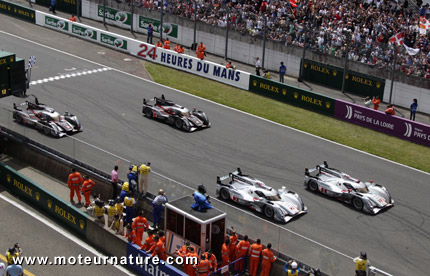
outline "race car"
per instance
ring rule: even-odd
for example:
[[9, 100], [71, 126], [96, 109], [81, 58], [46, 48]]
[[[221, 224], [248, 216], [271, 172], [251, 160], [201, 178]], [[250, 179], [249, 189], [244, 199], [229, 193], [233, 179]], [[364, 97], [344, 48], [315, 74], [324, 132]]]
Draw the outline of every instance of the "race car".
[[67, 112], [63, 115], [60, 114], [52, 108], [47, 106], [44, 104], [39, 102], [37, 97], [34, 97], [34, 102], [29, 101], [19, 104], [19, 106], [26, 106], [26, 109], [21, 109], [14, 103], [13, 117], [17, 123], [35, 127], [36, 129], [43, 130], [45, 134], [51, 135], [57, 137], [62, 137], [69, 134], [82, 131], [82, 127], [76, 116]]
[[277, 190], [264, 184], [263, 182], [249, 175], [244, 175], [239, 167], [236, 171], [232, 172], [225, 176], [221, 177], [217, 176], [217, 185], [216, 192], [219, 197], [226, 201], [231, 200], [235, 202], [248, 207], [258, 212], [262, 213], [268, 218], [272, 218], [277, 221], [286, 222], [299, 215], [307, 213], [307, 208], [298, 194], [288, 190], [285, 186]]
[[312, 169], [305, 168], [305, 177], [304, 184], [311, 192], [320, 192], [331, 197], [352, 205], [357, 210], [372, 214], [376, 214], [386, 208], [393, 206], [394, 201], [388, 191], [385, 187], [375, 183], [371, 180], [368, 182], [363, 182], [348, 175], [336, 169], [329, 167], [327, 162], [325, 160], [322, 165], [318, 165]]
[[[178, 105], [171, 101], [165, 99], [163, 94], [161, 98], [155, 97], [150, 100], [143, 99], [143, 105], [142, 112], [146, 117], [151, 118], [155, 118], [166, 122], [173, 125], [177, 128], [190, 132], [194, 131], [198, 129], [207, 128], [211, 126], [208, 118], [205, 113], [194, 108], [191, 112], [186, 108], [182, 106]], [[150, 102], [156, 102], [152, 106]]]

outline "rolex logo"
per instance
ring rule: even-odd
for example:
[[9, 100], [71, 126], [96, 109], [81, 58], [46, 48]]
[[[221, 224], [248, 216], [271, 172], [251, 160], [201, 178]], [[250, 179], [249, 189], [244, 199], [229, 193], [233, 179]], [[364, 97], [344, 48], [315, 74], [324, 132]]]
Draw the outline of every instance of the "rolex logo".
[[48, 208], [50, 208], [51, 210], [52, 205], [52, 201], [51, 200], [47, 200]]
[[345, 79], [349, 79], [349, 74], [346, 74], [345, 77]]
[[304, 68], [307, 68], [308, 66], [308, 64], [306, 63], [304, 63]]
[[331, 106], [331, 103], [327, 101], [325, 104], [325, 105], [328, 110]]
[[287, 94], [287, 90], [285, 89], [286, 88], [282, 89], [282, 94], [285, 95]]
[[381, 83], [380, 82], [376, 82], [376, 87], [379, 88], [381, 87]]
[[337, 71], [335, 70], [333, 70], [333, 76], [337, 76]]
[[253, 82], [254, 87], [255, 86], [257, 86], [257, 81], [255, 79]]
[[81, 220], [80, 219], [79, 224], [81, 229], [83, 230], [85, 226], [85, 221]]
[[40, 197], [40, 195], [37, 191], [35, 194], [35, 196], [37, 201], [39, 201]]
[[10, 183], [11, 181], [11, 175], [9, 174], [7, 174], [7, 182]]
[[294, 92], [294, 98], [297, 99], [298, 99], [299, 94], [297, 93], [299, 92]]

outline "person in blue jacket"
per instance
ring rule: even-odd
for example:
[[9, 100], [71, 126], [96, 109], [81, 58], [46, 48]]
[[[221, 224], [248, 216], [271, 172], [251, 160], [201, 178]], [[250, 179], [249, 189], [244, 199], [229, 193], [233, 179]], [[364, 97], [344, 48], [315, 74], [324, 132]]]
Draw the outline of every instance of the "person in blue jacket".
[[414, 97], [413, 101], [410, 106], [410, 120], [416, 121], [415, 120], [415, 116], [417, 111], [418, 105], [416, 97], [415, 99]]
[[[298, 265], [296, 261], [292, 260], [290, 260], [290, 261], [286, 263], [284, 267], [284, 271], [287, 273], [287, 276], [298, 276], [300, 272], [300, 268], [298, 268]], [[291, 266], [291, 269], [287, 268], [290, 266]]]
[[206, 194], [206, 189], [203, 184], [202, 184], [198, 186], [198, 190], [193, 193], [193, 196], [195, 201], [196, 202], [191, 205], [191, 208], [200, 212], [204, 212], [208, 209], [212, 209], [213, 207], [210, 203], [209, 199], [211, 198], [207, 195]]

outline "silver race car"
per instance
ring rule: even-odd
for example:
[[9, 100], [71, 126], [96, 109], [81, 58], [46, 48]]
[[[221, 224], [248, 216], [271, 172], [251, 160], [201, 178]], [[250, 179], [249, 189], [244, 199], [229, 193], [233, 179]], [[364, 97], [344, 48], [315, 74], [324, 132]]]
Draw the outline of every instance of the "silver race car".
[[34, 102], [28, 101], [20, 104], [19, 106], [26, 106], [25, 110], [20, 108], [14, 103], [13, 117], [17, 123], [35, 127], [36, 129], [43, 130], [45, 134], [51, 135], [56, 137], [60, 137], [77, 132], [82, 131], [82, 127], [76, 116], [67, 112], [63, 115], [60, 114], [52, 108], [40, 103], [36, 97], [35, 98]]
[[376, 214], [383, 209], [393, 206], [394, 201], [386, 188], [378, 184], [374, 184], [372, 180], [368, 182], [363, 182], [348, 175], [336, 169], [329, 167], [327, 162], [325, 160], [322, 165], [318, 165], [312, 169], [305, 169], [305, 179], [304, 184], [311, 192], [320, 192], [329, 196], [350, 204], [357, 210], [373, 214]]
[[287, 222], [298, 215], [306, 213], [307, 209], [299, 195], [294, 192], [287, 190], [285, 186], [277, 190], [264, 184], [263, 182], [251, 176], [242, 174], [242, 173], [239, 167], [237, 171], [231, 172], [227, 175], [222, 177], [217, 177], [217, 184], [216, 193], [224, 200], [231, 200], [240, 204], [248, 207], [258, 212], [263, 213], [266, 217], [274, 219], [281, 222]]
[[[207, 128], [211, 125], [208, 118], [204, 112], [200, 111], [195, 108], [191, 111], [184, 107], [176, 104], [174, 102], [165, 99], [163, 94], [161, 98], [155, 97], [151, 100], [143, 99], [143, 105], [142, 112], [146, 117], [151, 118], [156, 118], [164, 121], [175, 126], [176, 128], [184, 130], [190, 132], [203, 128]], [[154, 101], [153, 105], [149, 104]]]

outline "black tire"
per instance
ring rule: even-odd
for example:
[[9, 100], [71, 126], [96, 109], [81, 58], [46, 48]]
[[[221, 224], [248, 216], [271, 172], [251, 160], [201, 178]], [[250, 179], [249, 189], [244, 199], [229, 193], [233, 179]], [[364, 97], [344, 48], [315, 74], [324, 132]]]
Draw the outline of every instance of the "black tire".
[[189, 125], [185, 124], [183, 124], [183, 129], [188, 132], [190, 132], [191, 131], [191, 127]]
[[274, 214], [274, 209], [270, 206], [267, 205], [265, 206], [263, 211], [265, 216], [268, 218], [273, 218]]
[[52, 130], [48, 127], [46, 125], [43, 129], [44, 133], [48, 135], [50, 135], [51, 131]]
[[361, 201], [363, 200], [357, 197], [354, 197], [352, 200], [352, 204], [354, 208], [355, 209], [359, 211], [361, 211], [363, 209], [364, 205], [363, 201]]
[[16, 118], [16, 122], [19, 124], [23, 124], [23, 118], [19, 115], [17, 115]]
[[308, 181], [308, 186], [309, 190], [313, 192], [317, 192], [318, 190], [318, 183], [314, 180], [312, 179]]
[[221, 199], [226, 200], [224, 201], [228, 201], [230, 198], [230, 194], [228, 190], [224, 188], [220, 190], [220, 195]]
[[175, 120], [175, 127], [179, 129], [182, 129], [184, 123], [183, 123], [182, 119], [178, 118]]
[[153, 118], [153, 113], [151, 108], [145, 108], [145, 116], [149, 118]]

